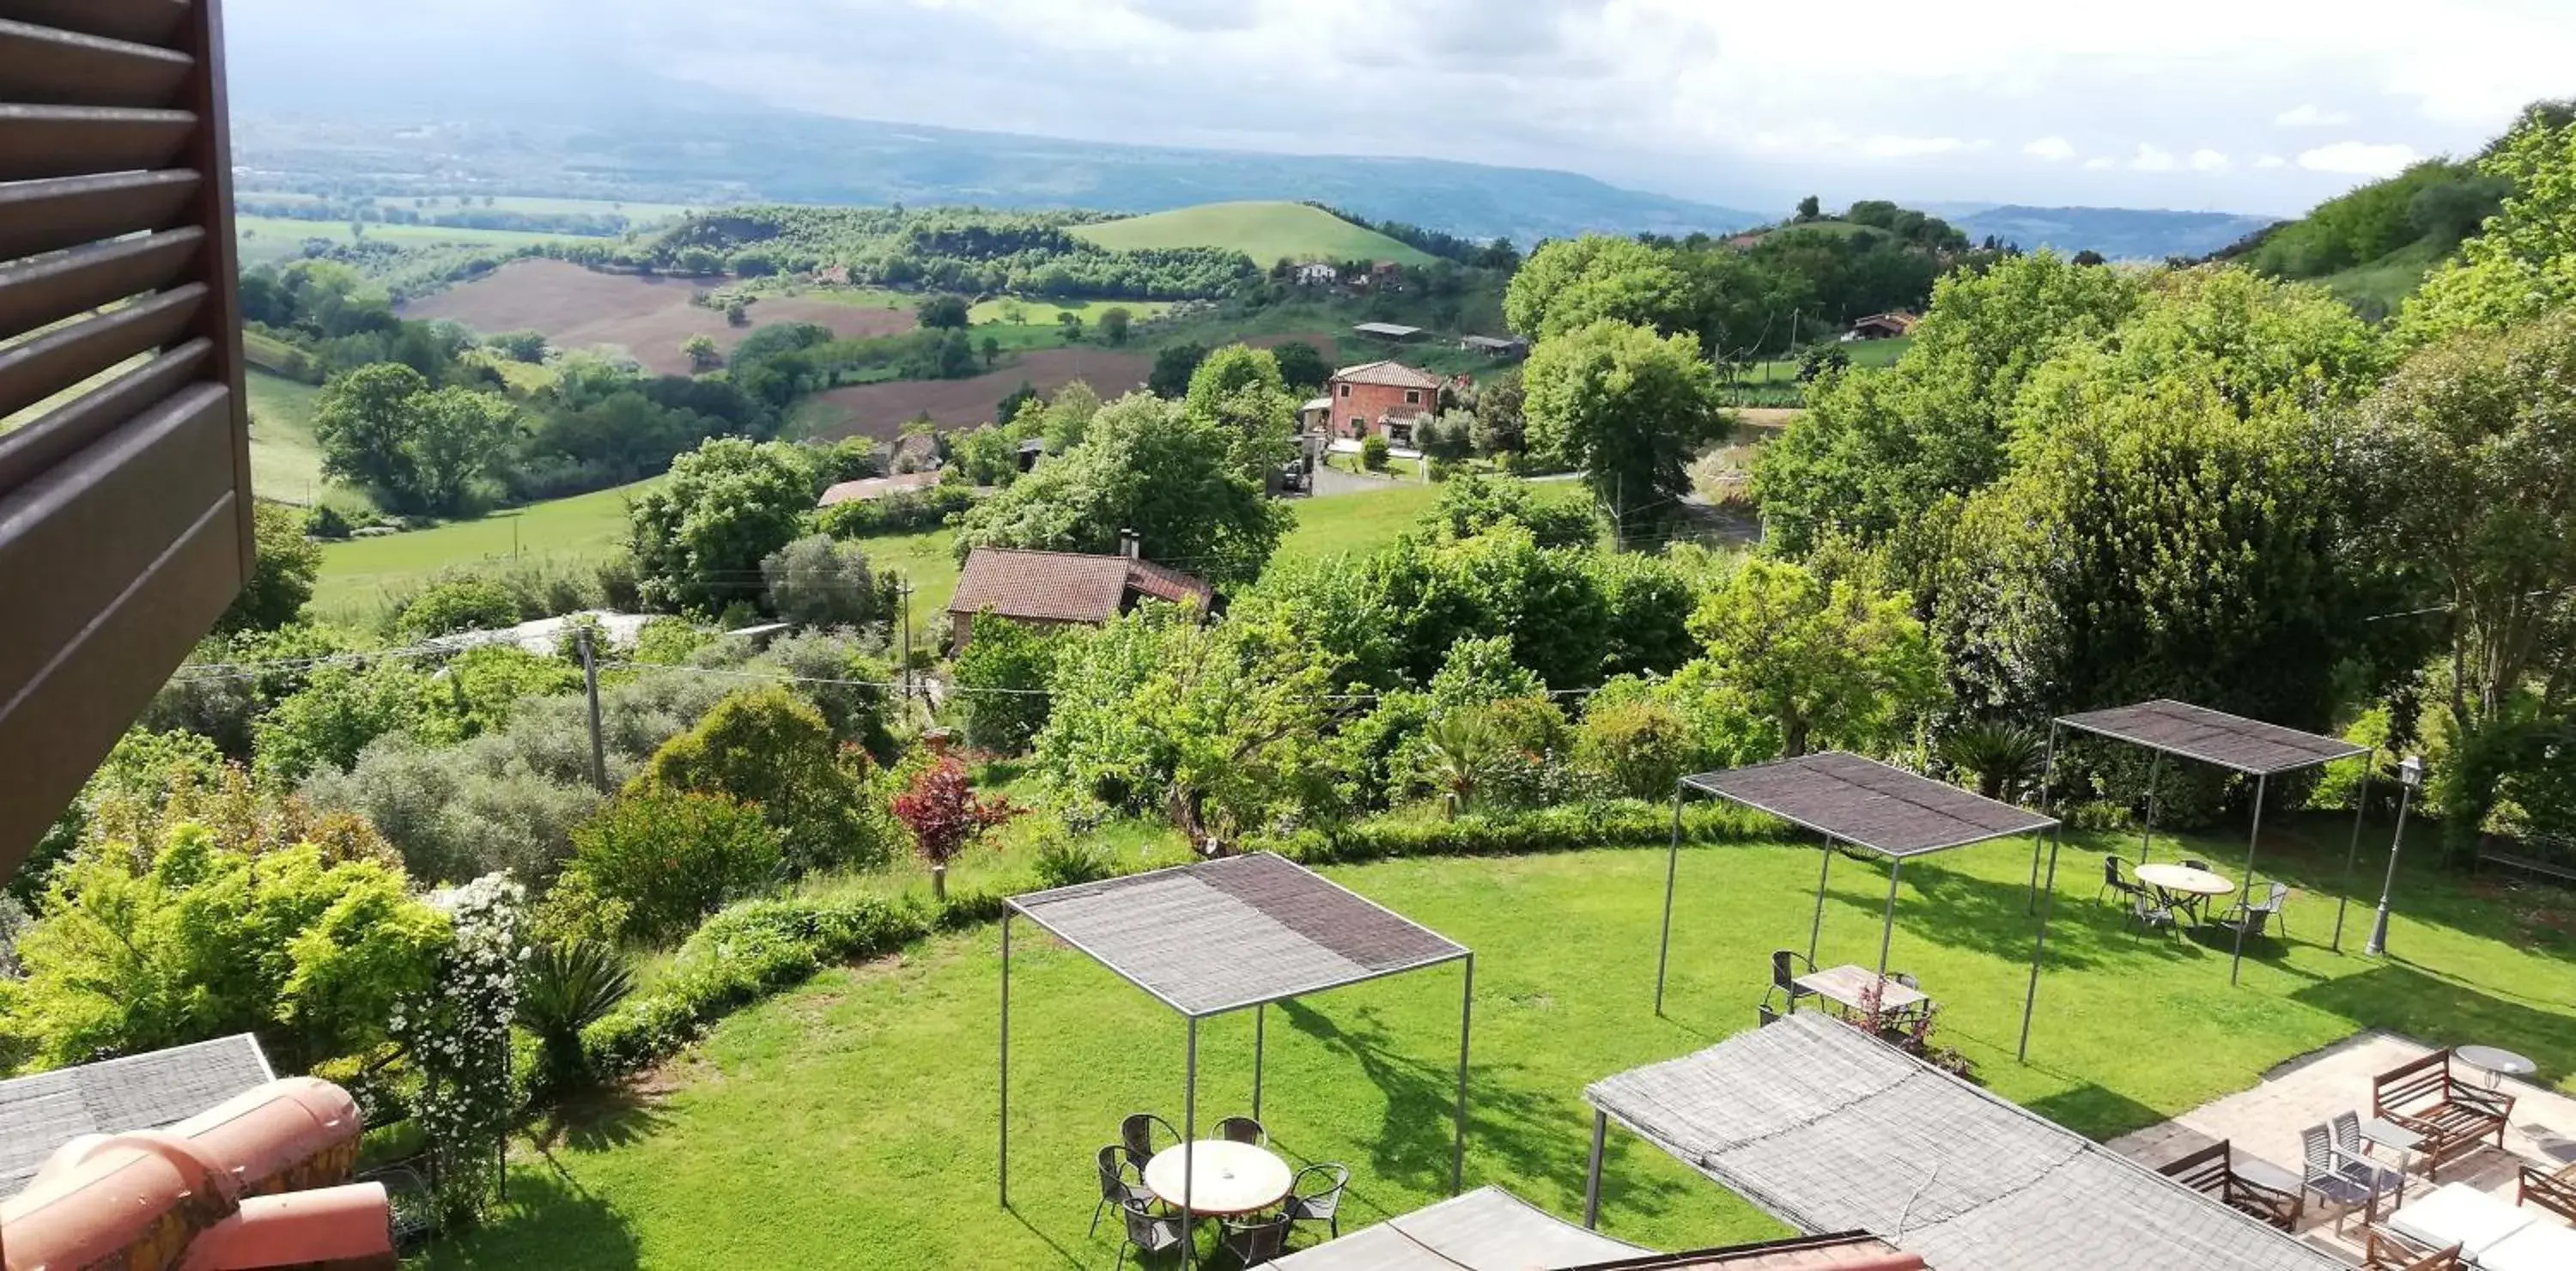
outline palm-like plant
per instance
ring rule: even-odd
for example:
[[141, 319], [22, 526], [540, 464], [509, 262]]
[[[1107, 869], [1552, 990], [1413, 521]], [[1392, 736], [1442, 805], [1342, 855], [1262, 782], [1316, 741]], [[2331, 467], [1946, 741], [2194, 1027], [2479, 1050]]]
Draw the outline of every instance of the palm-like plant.
[[559, 1087], [578, 1078], [585, 1069], [579, 1039], [584, 1028], [611, 1012], [633, 992], [633, 978], [621, 951], [599, 941], [578, 940], [561, 943], [541, 943], [533, 950], [521, 980], [517, 1020], [539, 1038], [545, 1066], [542, 1084]]
[[1447, 795], [1447, 813], [1451, 817], [1468, 808], [1495, 754], [1498, 741], [1494, 730], [1482, 710], [1458, 709], [1447, 712], [1427, 726], [1422, 736], [1428, 751], [1427, 776]]
[[2038, 778], [2043, 758], [2043, 740], [2035, 730], [2023, 726], [1976, 720], [1945, 736], [1938, 749], [1943, 760], [1954, 769], [1974, 775], [1980, 795], [2003, 801]]

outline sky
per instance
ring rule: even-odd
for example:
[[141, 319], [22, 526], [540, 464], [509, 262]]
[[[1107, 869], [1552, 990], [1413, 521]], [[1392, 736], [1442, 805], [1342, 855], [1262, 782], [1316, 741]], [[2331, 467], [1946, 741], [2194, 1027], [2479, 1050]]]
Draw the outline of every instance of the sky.
[[551, 57], [598, 60], [780, 105], [848, 117], [1111, 141], [1289, 152], [1408, 155], [1578, 171], [1623, 185], [1761, 210], [1816, 192], [1831, 206], [1860, 198], [2176, 208], [2287, 214], [2421, 158], [2474, 151], [2535, 97], [2576, 95], [2576, 0], [2164, 0], [2147, 6], [1996, 0], [1980, 5], [1817, 6], [1686, 0], [713, 0], [233, 0], [225, 6], [233, 44], [311, 51], [378, 74], [446, 75], [471, 95], [478, 57], [507, 48], [516, 74]]

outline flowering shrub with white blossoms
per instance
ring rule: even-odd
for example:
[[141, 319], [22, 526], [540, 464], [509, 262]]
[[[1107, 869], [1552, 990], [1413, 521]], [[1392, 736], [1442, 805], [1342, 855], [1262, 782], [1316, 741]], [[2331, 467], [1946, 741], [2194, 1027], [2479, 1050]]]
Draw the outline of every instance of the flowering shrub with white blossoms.
[[449, 916], [455, 937], [439, 966], [434, 985], [424, 994], [398, 1006], [389, 1022], [392, 1033], [411, 1051], [422, 1081], [411, 1114], [432, 1146], [433, 1185], [441, 1215], [452, 1222], [476, 1219], [498, 1188], [501, 1144], [516, 1109], [509, 1072], [511, 1023], [516, 1009], [519, 967], [529, 951], [521, 936], [526, 891], [504, 873], [495, 873], [431, 896], [429, 903]]

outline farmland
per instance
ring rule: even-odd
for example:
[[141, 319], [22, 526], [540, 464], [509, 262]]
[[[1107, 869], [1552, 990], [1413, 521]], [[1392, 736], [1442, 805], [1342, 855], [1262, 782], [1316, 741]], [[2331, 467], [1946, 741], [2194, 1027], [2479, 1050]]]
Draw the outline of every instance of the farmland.
[[[250, 216], [237, 217], [236, 232], [244, 265], [276, 262], [297, 255], [303, 243], [314, 238], [345, 246], [358, 240], [347, 223]], [[583, 241], [570, 235], [511, 230], [458, 228], [418, 225], [369, 224], [364, 228], [364, 239], [409, 247], [442, 244], [483, 245], [505, 250], [552, 242]]]
[[1389, 261], [1410, 266], [1428, 265], [1435, 259], [1415, 248], [1312, 207], [1290, 202], [1227, 202], [1202, 205], [1080, 227], [1074, 231], [1079, 237], [1112, 250], [1207, 247], [1240, 251], [1265, 268], [1279, 261], [1308, 259]]
[[601, 273], [556, 260], [520, 260], [482, 279], [404, 306], [403, 317], [418, 319], [450, 319], [484, 333], [535, 329], [560, 349], [603, 347], [619, 350], [660, 374], [686, 374], [691, 369], [680, 345], [692, 336], [704, 335], [728, 349], [759, 325], [806, 321], [825, 326], [844, 338], [893, 334], [914, 328], [913, 312], [793, 298], [763, 300], [751, 307], [752, 327], [732, 328], [722, 313], [690, 303], [702, 284], [656, 276]]
[[991, 422], [998, 402], [1026, 382], [1041, 394], [1050, 394], [1076, 380], [1084, 380], [1105, 396], [1114, 397], [1141, 384], [1152, 367], [1152, 357], [1139, 353], [1075, 346], [1031, 351], [995, 371], [968, 379], [891, 381], [832, 389], [818, 396], [802, 413], [813, 436], [828, 439], [857, 435], [888, 439], [899, 435], [906, 422], [925, 414], [944, 427], [961, 428]]
[[326, 491], [363, 503], [365, 496], [326, 484], [322, 474], [322, 455], [310, 428], [319, 390], [311, 386], [254, 369], [246, 374], [251, 420], [250, 452], [253, 490], [258, 498], [308, 506]]

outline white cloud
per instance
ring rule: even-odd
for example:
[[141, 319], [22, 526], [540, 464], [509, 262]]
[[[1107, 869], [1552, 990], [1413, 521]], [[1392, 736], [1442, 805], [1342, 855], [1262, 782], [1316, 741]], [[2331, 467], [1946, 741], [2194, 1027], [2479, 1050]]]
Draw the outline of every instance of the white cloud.
[[2252, 166], [2256, 168], [2265, 170], [2282, 168], [2288, 163], [2282, 156], [2271, 154], [2266, 154], [2255, 160]]
[[2167, 172], [2175, 170], [2180, 164], [2173, 153], [2142, 141], [2128, 165], [2133, 170], [2144, 172]]
[[2073, 156], [2075, 149], [2064, 137], [2053, 134], [2029, 141], [2022, 148], [2022, 152], [2050, 162], [2059, 162]]
[[2229, 157], [2223, 153], [2212, 149], [2202, 148], [2194, 151], [2189, 157], [2189, 164], [2193, 170], [2201, 172], [2223, 172], [2230, 167]]
[[2304, 104], [2279, 113], [2273, 121], [2278, 127], [2309, 127], [2337, 126], [2350, 123], [2353, 116], [2347, 111], [2325, 109], [2313, 104]]
[[2402, 143], [2373, 144], [2354, 141], [2346, 141], [2304, 151], [2297, 157], [2299, 167], [2312, 171], [2377, 178], [2391, 176], [2417, 161], [2420, 156], [2412, 147]]

